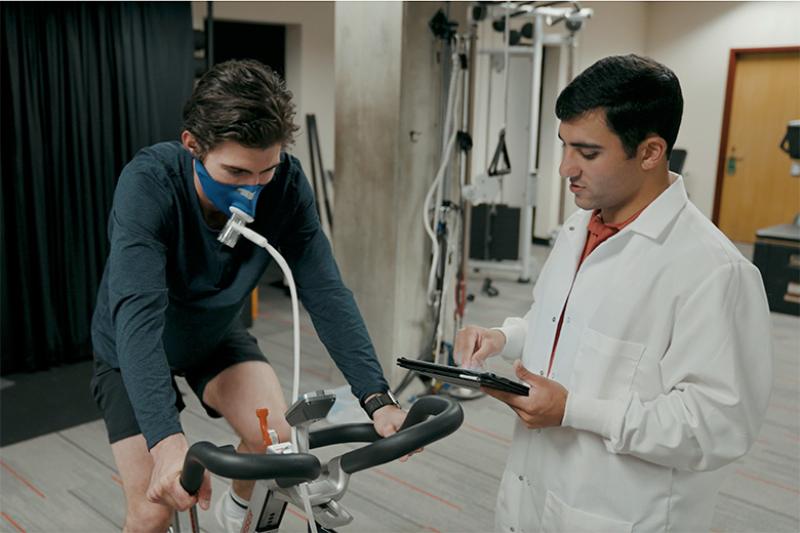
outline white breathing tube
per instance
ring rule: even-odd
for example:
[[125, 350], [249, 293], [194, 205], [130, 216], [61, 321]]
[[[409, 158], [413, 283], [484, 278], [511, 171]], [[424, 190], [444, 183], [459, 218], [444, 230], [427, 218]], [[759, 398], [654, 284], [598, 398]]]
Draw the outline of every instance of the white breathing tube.
[[[292, 389], [292, 405], [299, 397], [300, 359], [300, 339], [298, 299], [295, 284], [291, 270], [283, 257], [274, 247], [270, 245], [266, 238], [246, 226], [242, 225], [235, 228], [239, 233], [253, 243], [267, 250], [280, 267], [288, 283], [290, 291], [293, 323], [293, 349], [294, 363]], [[293, 427], [293, 443], [296, 444]]]
[[[231, 216], [217, 239], [230, 247], [234, 247], [240, 234], [253, 243], [265, 249], [279, 265], [288, 283], [291, 297], [293, 324], [293, 356], [294, 362], [291, 406], [295, 403], [299, 397], [300, 359], [300, 343], [299, 310], [296, 287], [291, 270], [283, 257], [263, 236], [244, 225], [252, 222], [254, 219], [236, 207], [231, 207]], [[302, 498], [311, 533], [317, 533], [317, 531], [306, 482], [297, 487]], [[294, 450], [299, 450], [296, 427], [291, 428], [291, 439]]]
[[[431, 200], [433, 196], [441, 182], [449, 160], [456, 138], [456, 132], [454, 132], [449, 141], [446, 148], [442, 163], [435, 179], [425, 199], [423, 210], [423, 219], [425, 230], [429, 237], [431, 242], [433, 256], [431, 262], [431, 267], [429, 273], [427, 289], [427, 300], [429, 305], [434, 305], [436, 302], [435, 291], [436, 275], [440, 252], [440, 247], [435, 234], [432, 228], [429, 214]], [[433, 224], [438, 227], [440, 219], [438, 204], [433, 219]]]

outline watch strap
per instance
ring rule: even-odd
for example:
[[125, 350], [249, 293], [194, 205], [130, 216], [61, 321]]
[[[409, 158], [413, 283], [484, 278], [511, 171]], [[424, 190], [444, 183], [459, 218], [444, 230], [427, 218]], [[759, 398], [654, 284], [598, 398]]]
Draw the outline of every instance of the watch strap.
[[373, 414], [379, 409], [385, 406], [390, 405], [399, 406], [393, 397], [387, 393], [379, 393], [368, 400], [364, 402], [364, 409], [371, 420], [373, 418]]

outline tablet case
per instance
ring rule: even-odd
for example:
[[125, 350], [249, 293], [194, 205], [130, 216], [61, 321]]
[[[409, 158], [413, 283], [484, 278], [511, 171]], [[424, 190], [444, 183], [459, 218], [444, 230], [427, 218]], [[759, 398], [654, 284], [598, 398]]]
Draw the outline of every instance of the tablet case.
[[516, 382], [489, 372], [480, 372], [422, 361], [409, 359], [402, 357], [397, 359], [397, 364], [401, 367], [438, 379], [445, 382], [473, 389], [484, 387], [512, 393], [527, 396], [529, 391], [529, 386], [523, 383]]

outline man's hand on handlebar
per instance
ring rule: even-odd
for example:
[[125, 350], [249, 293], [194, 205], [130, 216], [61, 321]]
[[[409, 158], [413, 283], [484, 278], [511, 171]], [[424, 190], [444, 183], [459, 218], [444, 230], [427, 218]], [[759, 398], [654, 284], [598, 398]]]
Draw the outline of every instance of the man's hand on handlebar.
[[[373, 420], [375, 431], [384, 438], [396, 433], [402, 425], [407, 415], [406, 411], [392, 405], [388, 405], [376, 410], [373, 414]], [[405, 462], [415, 453], [420, 453], [423, 449], [421, 448], [412, 453], [400, 458], [400, 462]]]
[[181, 486], [179, 480], [188, 446], [185, 436], [181, 432], [169, 436], [159, 442], [150, 450], [154, 463], [149, 486], [146, 495], [150, 502], [164, 504], [183, 512], [196, 504], [200, 505], [201, 509], [206, 510], [210, 507], [211, 493], [211, 485], [210, 474], [206, 472], [200, 489], [195, 496], [189, 495]]

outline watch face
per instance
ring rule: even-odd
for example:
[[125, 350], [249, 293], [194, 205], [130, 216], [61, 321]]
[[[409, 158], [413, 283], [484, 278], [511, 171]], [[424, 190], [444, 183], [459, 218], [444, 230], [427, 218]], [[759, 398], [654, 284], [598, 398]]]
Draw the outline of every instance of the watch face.
[[388, 390], [386, 394], [391, 400], [394, 404], [395, 406], [399, 407], [399, 402], [391, 390]]

